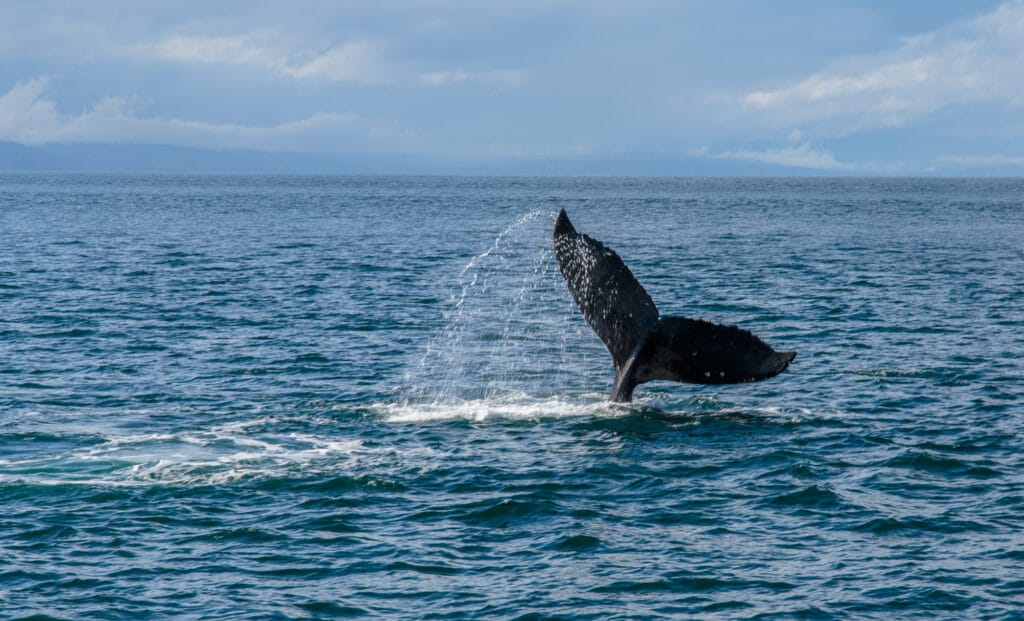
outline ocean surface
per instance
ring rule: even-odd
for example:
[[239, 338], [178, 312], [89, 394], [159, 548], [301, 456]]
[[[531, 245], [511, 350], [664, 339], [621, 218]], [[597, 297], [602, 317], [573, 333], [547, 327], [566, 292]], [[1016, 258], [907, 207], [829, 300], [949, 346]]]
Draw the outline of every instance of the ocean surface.
[[[410, 619], [612, 619], [643, 618], [772, 619], [1024, 619], [1024, 179], [833, 179], [78, 175], [0, 174], [0, 619], [288, 619], [352, 617]], [[725, 387], [652, 382], [638, 387], [633, 405], [610, 405], [611, 357], [577, 310], [554, 261], [550, 230], [561, 207], [583, 231], [615, 248], [664, 312], [738, 325], [799, 356], [785, 373], [764, 382]]]

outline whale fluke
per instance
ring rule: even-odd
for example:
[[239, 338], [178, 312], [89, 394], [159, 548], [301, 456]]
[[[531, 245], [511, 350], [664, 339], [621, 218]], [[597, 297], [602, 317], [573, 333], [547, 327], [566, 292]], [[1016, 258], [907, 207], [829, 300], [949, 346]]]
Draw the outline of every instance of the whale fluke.
[[583, 314], [610, 352], [617, 370], [622, 367], [643, 343], [646, 335], [656, 324], [659, 313], [653, 301], [616, 253], [591, 237], [578, 233], [562, 209], [556, 222], [554, 238], [555, 251], [561, 271]]
[[584, 316], [611, 353], [616, 372], [612, 401], [629, 402], [636, 385], [653, 380], [665, 380], [704, 384], [724, 384], [756, 381], [769, 378], [783, 371], [796, 356], [795, 352], [777, 352], [749, 331], [696, 319], [676, 317], [661, 317], [653, 301], [618, 255], [599, 241], [576, 231], [563, 208], [557, 217], [554, 233], [554, 248], [561, 272]]

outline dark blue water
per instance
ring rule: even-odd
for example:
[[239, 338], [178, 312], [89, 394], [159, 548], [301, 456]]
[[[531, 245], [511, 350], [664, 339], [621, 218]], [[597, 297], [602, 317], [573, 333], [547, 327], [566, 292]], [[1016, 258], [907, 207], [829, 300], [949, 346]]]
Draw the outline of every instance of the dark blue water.
[[[40, 615], [64, 619], [507, 618], [1024, 618], [1024, 183], [1020, 180], [890, 180], [7, 175], [0, 185], [0, 618]], [[617, 249], [665, 314], [695, 316], [749, 328], [776, 347], [800, 352], [790, 369], [768, 382], [731, 386], [646, 383], [632, 406], [610, 406], [611, 360], [570, 299], [549, 248], [553, 216], [565, 207], [579, 228]]]

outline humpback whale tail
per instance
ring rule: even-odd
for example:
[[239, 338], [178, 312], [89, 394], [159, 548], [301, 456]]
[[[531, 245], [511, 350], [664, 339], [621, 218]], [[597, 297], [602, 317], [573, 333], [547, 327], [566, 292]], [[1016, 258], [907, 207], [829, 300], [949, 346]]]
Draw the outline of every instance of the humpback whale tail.
[[736, 327], [715, 324], [702, 320], [677, 317], [661, 317], [653, 301], [616, 253], [599, 241], [576, 231], [563, 208], [557, 218], [554, 231], [554, 247], [561, 272], [584, 316], [611, 353], [616, 372], [612, 401], [629, 402], [636, 385], [658, 379], [690, 383], [719, 384], [750, 382], [769, 378], [783, 371], [796, 356], [796, 352], [777, 352], [751, 333]]

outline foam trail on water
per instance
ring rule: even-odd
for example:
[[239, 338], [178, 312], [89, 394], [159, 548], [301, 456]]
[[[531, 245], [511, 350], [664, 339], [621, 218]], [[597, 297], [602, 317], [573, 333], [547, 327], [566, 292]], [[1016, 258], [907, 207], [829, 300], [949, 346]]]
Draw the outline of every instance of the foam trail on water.
[[480, 422], [488, 420], [536, 420], [587, 416], [594, 417], [609, 417], [620, 416], [629, 412], [630, 408], [609, 402], [604, 394], [586, 395], [587, 399], [570, 399], [556, 396], [541, 398], [520, 394], [477, 399], [417, 404], [413, 403], [387, 404], [380, 406], [379, 412], [388, 422], [428, 422], [458, 419]]
[[[190, 486], [228, 483], [234, 481], [283, 477], [333, 476], [360, 476], [367, 472], [398, 466], [407, 460], [420, 461], [418, 453], [429, 448], [413, 448], [401, 452], [388, 448], [368, 446], [359, 439], [343, 437], [333, 423], [306, 419], [285, 421], [271, 417], [260, 418], [163, 433], [133, 433], [115, 429], [97, 431], [89, 444], [43, 457], [7, 460], [0, 483], [19, 481], [42, 485], [66, 484], [124, 486], [161, 484]], [[314, 425], [310, 430], [284, 432], [271, 430], [284, 423]]]

